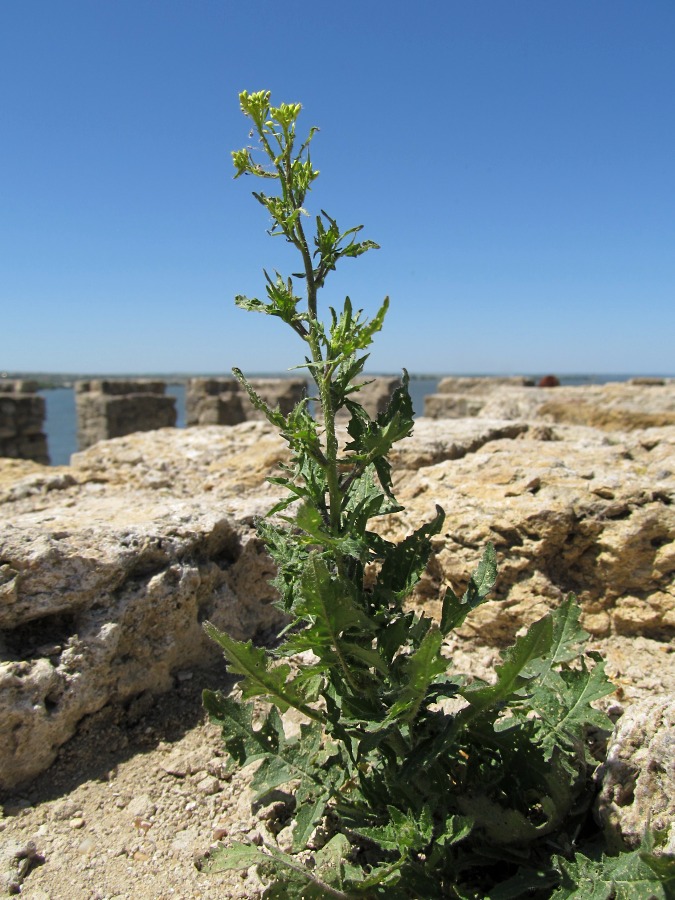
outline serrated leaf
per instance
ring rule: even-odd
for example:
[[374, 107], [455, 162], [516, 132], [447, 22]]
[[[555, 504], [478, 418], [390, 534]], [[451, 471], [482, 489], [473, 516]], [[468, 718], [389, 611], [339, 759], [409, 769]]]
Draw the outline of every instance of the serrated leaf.
[[431, 537], [439, 533], [442, 528], [445, 517], [443, 509], [437, 505], [435, 517], [397, 544], [392, 544], [383, 562], [376, 590], [391, 591], [398, 599], [405, 599], [419, 579], [428, 561], [431, 551]]
[[485, 597], [491, 590], [495, 583], [497, 575], [497, 567], [496, 554], [494, 545], [489, 541], [485, 549], [476, 571], [472, 576], [469, 582], [466, 593], [466, 601], [471, 605], [475, 605], [476, 599]]
[[386, 625], [380, 629], [377, 638], [377, 643], [378, 649], [387, 663], [391, 663], [398, 649], [407, 644], [410, 627], [414, 616], [412, 612], [399, 615], [397, 618], [390, 617]]
[[303, 541], [310, 545], [319, 545], [326, 549], [331, 548], [344, 556], [351, 556], [357, 559], [363, 559], [367, 553], [367, 544], [362, 540], [348, 534], [337, 537], [331, 535], [322, 515], [309, 499], [298, 509], [294, 521], [296, 525], [306, 533], [308, 537]]
[[235, 377], [245, 390], [253, 407], [263, 413], [270, 423], [281, 428], [285, 425], [285, 417], [277, 410], [272, 410], [257, 393], [239, 369], [235, 367], [232, 371]]
[[385, 496], [380, 488], [376, 485], [372, 472], [372, 467], [367, 467], [348, 492], [343, 508], [347, 526], [352, 534], [363, 535], [368, 521], [371, 517], [381, 514], [385, 503]]
[[315, 860], [316, 872], [326, 884], [339, 888], [343, 887], [344, 862], [351, 848], [348, 840], [344, 834], [336, 834], [329, 840], [327, 844], [316, 853]]
[[459, 693], [476, 709], [485, 709], [505, 702], [517, 692], [529, 684], [533, 677], [522, 674], [530, 662], [546, 654], [551, 645], [553, 631], [550, 615], [532, 624], [525, 636], [519, 638], [514, 645], [502, 654], [503, 663], [495, 668], [498, 676], [495, 685], [479, 685], [473, 684], [460, 689]]
[[266, 314], [272, 314], [273, 311], [271, 307], [263, 302], [256, 298], [249, 298], [243, 295], [237, 295], [235, 298], [235, 305], [244, 310], [259, 312]]
[[393, 806], [388, 806], [389, 821], [386, 825], [358, 827], [354, 830], [359, 834], [378, 844], [382, 849], [390, 851], [397, 851], [404, 856], [412, 850], [419, 850], [423, 848], [430, 842], [433, 835], [433, 820], [432, 815], [428, 807], [424, 807], [419, 818], [410, 813], [405, 813]]
[[561, 875], [561, 884], [552, 895], [553, 900], [626, 900], [672, 900], [675, 890], [675, 860], [671, 860], [672, 864], [670, 874], [659, 876], [643, 858], [643, 853], [640, 849], [613, 857], [604, 856], [597, 862], [577, 853], [573, 862], [556, 855], [553, 860]]
[[559, 689], [555, 691], [535, 678], [532, 694], [528, 701], [528, 706], [540, 714], [541, 718], [538, 724], [538, 738], [550, 754], [555, 745], [565, 748], [570, 747], [570, 741], [579, 743], [583, 740], [585, 728], [589, 723], [607, 731], [611, 730], [612, 722], [605, 713], [594, 708], [591, 703], [613, 692], [614, 688], [605, 675], [603, 662], [597, 662], [590, 672], [582, 659], [580, 670], [569, 670], [561, 672]]
[[588, 633], [580, 626], [579, 621], [581, 609], [573, 594], [569, 594], [560, 606], [552, 612], [553, 629], [553, 640], [550, 653], [547, 659], [547, 668], [576, 659], [579, 654], [579, 649], [589, 637]]
[[361, 321], [362, 310], [353, 315], [350, 298], [346, 296], [343, 311], [339, 318], [333, 313], [333, 320], [327, 350], [329, 359], [343, 361], [351, 360], [357, 352], [364, 350], [372, 343], [373, 335], [381, 329], [389, 304], [389, 297], [385, 298], [380, 308], [372, 319]]
[[583, 645], [589, 636], [579, 624], [580, 608], [574, 595], [570, 594], [561, 605], [550, 612], [553, 628], [552, 646], [546, 656], [532, 662], [528, 667], [528, 673], [536, 676], [539, 684], [550, 687], [554, 690], [561, 687], [562, 683], [559, 672], [561, 666], [580, 657]]
[[[322, 729], [314, 722], [311, 726], [302, 724], [300, 739], [286, 740], [280, 718], [275, 729], [279, 737], [276, 745], [272, 742], [262, 763], [256, 771], [250, 785], [257, 793], [252, 802], [258, 802], [269, 792], [293, 779], [300, 779], [300, 784], [296, 790], [296, 796], [306, 797], [322, 791], [321, 754]], [[269, 721], [277, 713], [273, 707], [268, 716]]]
[[441, 619], [441, 631], [445, 635], [462, 624], [471, 611], [482, 604], [494, 585], [497, 577], [496, 555], [493, 543], [488, 543], [484, 551], [476, 571], [471, 577], [467, 588], [461, 600], [454, 593], [451, 588], [447, 589], [443, 601]]
[[245, 676], [240, 685], [244, 699], [259, 696], [267, 697], [273, 700], [282, 713], [291, 706], [314, 718], [319, 718], [315, 712], [307, 708], [304, 697], [295, 690], [293, 682], [288, 680], [289, 666], [285, 664], [273, 668], [269, 665], [271, 661], [264, 649], [256, 647], [249, 641], [245, 643], [237, 641], [226, 633], [220, 631], [207, 621], [203, 627], [207, 634], [221, 647], [228, 662], [230, 673]]
[[257, 864], [268, 864], [275, 858], [270, 854], [266, 853], [255, 845], [238, 842], [234, 842], [227, 846], [220, 845], [211, 851], [211, 855], [203, 864], [203, 871], [209, 874], [216, 874], [220, 872], [245, 869]]
[[204, 694], [204, 704], [213, 721], [220, 725], [226, 750], [241, 767], [256, 762], [261, 762], [252, 779], [253, 803], [260, 802], [273, 790], [292, 781], [297, 783], [295, 794], [299, 807], [297, 839], [306, 842], [313, 826], [323, 813], [327, 802], [340, 788], [349, 774], [343, 765], [327, 774], [323, 767], [333, 760], [331, 753], [323, 748], [323, 729], [315, 723], [301, 726], [300, 739], [287, 740], [280, 717], [275, 707], [270, 709], [260, 728], [253, 729], [250, 708], [207, 690]]
[[[571, 594], [550, 616], [553, 628], [552, 645], [547, 655], [534, 661], [526, 668], [526, 674], [532, 677], [532, 687], [526, 708], [538, 714], [537, 738], [549, 756], [556, 745], [564, 749], [574, 749], [582, 744], [586, 725], [591, 724], [605, 730], [611, 730], [612, 724], [607, 715], [590, 704], [615, 690], [605, 674], [603, 663], [598, 660], [590, 671], [580, 649], [589, 635], [579, 625], [580, 608]], [[578, 660], [578, 668], [570, 668], [567, 663]]]
[[427, 694], [430, 685], [437, 675], [445, 673], [448, 663], [439, 653], [444, 637], [438, 628], [432, 627], [426, 634], [417, 650], [405, 659], [402, 676], [404, 687], [395, 695], [395, 699], [383, 724], [396, 720], [412, 722]]
[[350, 631], [370, 630], [372, 624], [363, 610], [356, 605], [354, 587], [347, 579], [331, 575], [324, 560], [316, 554], [312, 554], [307, 561], [302, 579], [303, 601], [298, 607], [299, 614], [310, 617], [317, 617], [312, 633], [319, 645], [318, 652], [322, 645], [336, 647], [343, 636]]
[[[411, 434], [413, 427], [413, 408], [408, 389], [409, 379], [408, 373], [404, 370], [400, 387], [393, 392], [386, 410], [378, 416], [375, 423], [365, 416], [361, 407], [349, 401], [345, 403], [352, 415], [347, 430], [353, 439], [344, 449], [353, 451], [354, 458], [362, 461], [365, 466], [373, 462], [376, 468], [384, 490], [390, 495], [391, 480], [388, 473], [390, 466], [386, 459], [394, 443]], [[384, 479], [380, 470], [384, 469]]]
[[378, 651], [370, 647], [358, 644], [351, 641], [343, 641], [340, 646], [342, 652], [354, 660], [359, 661], [369, 668], [373, 668], [383, 675], [387, 675], [388, 668]]
[[325, 523], [321, 514], [311, 502], [305, 502], [298, 509], [295, 517], [295, 521], [298, 527], [302, 529], [316, 541], [322, 543], [329, 538], [325, 530]]
[[358, 357], [348, 357], [342, 360], [331, 387], [335, 391], [338, 402], [338, 406], [342, 407], [344, 404], [344, 397], [349, 394], [356, 392], [363, 386], [353, 381], [361, 374], [365, 364], [369, 357], [369, 353], [362, 356]]
[[253, 729], [251, 707], [224, 697], [221, 693], [204, 690], [203, 695], [203, 703], [212, 721], [221, 726], [223, 738], [227, 750], [240, 766], [246, 765], [265, 758], [278, 749], [280, 739], [283, 739], [283, 728], [277, 712], [273, 708], [260, 729]]
[[318, 794], [311, 802], [305, 801], [297, 810], [295, 816], [295, 825], [293, 831], [293, 851], [298, 852], [304, 850], [311, 835], [323, 817], [326, 806], [330, 798], [330, 792], [324, 792]]
[[[266, 898], [296, 898], [306, 900], [331, 897], [349, 900], [346, 894], [325, 882], [293, 856], [282, 851], [270, 844], [264, 844], [264, 849], [240, 842], [234, 842], [229, 846], [216, 848], [203, 867], [210, 875], [225, 871], [246, 869], [253, 865], [262, 866], [264, 871], [274, 869], [274, 881], [261, 895]], [[332, 859], [327, 854], [320, 874], [327, 874], [337, 880], [342, 873], [336, 874]]]
[[445, 821], [442, 833], [436, 838], [435, 843], [446, 847], [460, 842], [469, 836], [474, 827], [474, 822], [472, 818], [464, 816], [454, 815], [450, 815]]

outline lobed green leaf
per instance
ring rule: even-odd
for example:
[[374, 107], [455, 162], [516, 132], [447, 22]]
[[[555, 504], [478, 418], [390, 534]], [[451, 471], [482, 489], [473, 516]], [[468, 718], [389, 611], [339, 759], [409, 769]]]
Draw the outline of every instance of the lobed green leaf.
[[454, 593], [451, 588], [447, 588], [443, 600], [441, 618], [441, 630], [444, 635], [448, 635], [452, 630], [460, 626], [471, 611], [483, 603], [496, 582], [497, 572], [496, 554], [493, 543], [487, 543], [477, 570], [471, 577], [467, 588], [461, 600]]
[[524, 636], [517, 639], [516, 643], [502, 654], [503, 663], [496, 667], [497, 681], [492, 685], [482, 685], [475, 682], [459, 690], [474, 708], [483, 710], [506, 702], [524, 688], [529, 686], [534, 676], [526, 671], [528, 664], [546, 654], [552, 644], [553, 630], [551, 617], [547, 616], [532, 625]]
[[675, 858], [666, 861], [659, 873], [652, 865], [653, 860], [642, 848], [614, 857], [602, 856], [601, 860], [593, 860], [578, 853], [572, 862], [558, 856], [553, 858], [561, 877], [561, 884], [552, 895], [553, 900], [630, 900], [670, 900], [675, 894]]
[[270, 658], [263, 648], [255, 647], [250, 640], [245, 643], [237, 641], [226, 633], [220, 631], [207, 621], [203, 626], [207, 634], [221, 647], [228, 662], [228, 668], [231, 673], [244, 676], [241, 684], [242, 694], [245, 699], [258, 696], [265, 697], [273, 701], [282, 712], [292, 706], [312, 718], [321, 719], [320, 715], [309, 710], [306, 705], [304, 696], [298, 692], [293, 681], [288, 679], [290, 668], [285, 664], [272, 667]]

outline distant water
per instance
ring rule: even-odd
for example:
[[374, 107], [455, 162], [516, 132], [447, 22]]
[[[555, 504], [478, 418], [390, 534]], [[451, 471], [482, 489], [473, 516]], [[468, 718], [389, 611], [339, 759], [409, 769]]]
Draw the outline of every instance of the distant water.
[[[75, 399], [73, 388], [64, 387], [40, 391], [46, 402], [46, 431], [50, 456], [52, 465], [65, 465], [69, 463], [71, 454], [77, 451]], [[421, 377], [410, 379], [410, 391], [415, 415], [423, 415], [425, 396], [435, 392], [440, 377]], [[561, 384], [568, 385], [601, 384], [611, 381], [624, 381], [630, 379], [631, 375], [608, 375], [602, 376], [582, 375], [560, 376]], [[167, 394], [176, 397], [177, 427], [185, 427], [185, 385], [181, 383], [167, 385]], [[535, 383], [540, 376], [533, 376]]]
[[52, 465], [67, 465], [70, 459], [70, 455], [77, 450], [77, 429], [74, 389], [64, 387], [39, 392], [45, 398], [46, 410], [45, 431], [47, 435], [48, 449]]

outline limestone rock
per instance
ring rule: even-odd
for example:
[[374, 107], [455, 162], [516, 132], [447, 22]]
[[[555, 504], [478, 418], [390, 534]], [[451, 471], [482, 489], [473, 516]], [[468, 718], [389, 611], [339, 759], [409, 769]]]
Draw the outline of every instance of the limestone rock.
[[[276, 597], [269, 583], [274, 572], [255, 535], [250, 516], [270, 506], [264, 485], [259, 509], [253, 499], [241, 508], [234, 501], [227, 514], [219, 505], [218, 493], [211, 498], [197, 477], [192, 486], [193, 495], [176, 479], [175, 489], [158, 485], [155, 466], [134, 466], [136, 480], [123, 478], [133, 438], [122, 438], [116, 448], [101, 443], [103, 464], [93, 450], [80, 456], [81, 469], [48, 492], [41, 473], [25, 476], [4, 494], [5, 519], [0, 527], [0, 636], [3, 640], [0, 674], [0, 788], [9, 788], [36, 775], [52, 762], [60, 745], [72, 735], [79, 721], [113, 700], [124, 700], [145, 691], [164, 691], [172, 682], [173, 672], [219, 658], [219, 650], [204, 634], [201, 623], [206, 619], [242, 640], [264, 632], [282, 620], [271, 603]], [[116, 450], [120, 457], [116, 480], [111, 474], [110, 457]], [[240, 491], [250, 473], [247, 466], [235, 479]], [[108, 472], [108, 482], [102, 482], [102, 469]]]
[[[478, 416], [485, 405], [487, 398], [500, 388], [519, 388], [532, 386], [534, 382], [522, 376], [504, 377], [479, 377], [451, 376], [441, 379], [437, 387], [437, 393], [425, 396], [424, 416], [431, 418], [460, 418]], [[500, 417], [498, 412], [493, 418]]]
[[531, 424], [511, 435], [505, 430], [509, 423], [475, 420], [492, 439], [481, 444], [476, 435], [474, 450], [409, 470], [406, 466], [406, 448], [423, 439], [427, 447], [449, 446], [453, 428], [465, 436], [468, 422], [417, 421], [418, 436], [400, 444], [400, 465], [395, 474], [395, 492], [406, 511], [382, 523], [379, 531], [393, 539], [431, 517], [437, 504], [447, 512], [443, 533], [434, 540], [434, 555], [416, 594], [419, 603], [437, 602], [445, 583], [462, 592], [484, 544], [493, 541], [501, 564], [495, 598], [474, 612], [464, 627], [485, 643], [504, 644], [571, 591], [579, 594], [585, 627], [597, 638], [617, 634], [668, 640], [675, 635], [675, 506], [675, 476], [669, 467], [675, 459], [675, 428], [655, 429], [614, 439], [595, 429], [560, 425], [547, 427], [542, 441], [539, 426]]
[[[81, 720], [110, 702], [165, 689], [179, 671], [213, 660], [219, 650], [203, 636], [201, 624], [206, 618], [241, 639], [263, 635], [280, 623], [269, 581], [274, 569], [255, 535], [254, 521], [279, 499], [280, 489], [266, 480], [287, 457], [287, 446], [266, 422], [248, 422], [228, 428], [216, 426], [142, 432], [106, 441], [73, 456], [71, 467], [54, 468], [0, 461], [0, 637], [4, 642], [0, 672], [0, 787], [14, 786], [46, 768]], [[579, 594], [584, 625], [607, 656], [624, 700], [675, 687], [675, 655], [669, 652], [675, 629], [675, 426], [616, 432], [535, 418], [525, 419], [417, 419], [414, 435], [398, 444], [393, 455], [395, 490], [406, 511], [373, 525], [396, 541], [434, 515], [436, 503], [446, 509], [446, 522], [412, 602], [437, 611], [445, 584], [461, 592], [488, 539], [496, 544], [501, 571], [494, 600], [474, 612], [456, 638], [458, 659], [471, 658], [471, 648], [498, 648], [574, 590]], [[659, 391], [658, 386], [635, 386], [642, 391]]]
[[433, 418], [449, 418], [476, 416], [492, 419], [516, 419], [528, 421], [539, 419], [547, 422], [589, 426], [611, 431], [626, 431], [675, 425], [675, 380], [636, 380], [630, 383], [609, 383], [602, 385], [557, 387], [553, 392], [549, 388], [527, 386], [522, 378], [519, 385], [515, 379], [458, 379], [443, 379], [438, 386], [438, 393], [425, 398], [425, 416]]
[[506, 387], [530, 387], [534, 385], [533, 380], [523, 376], [448, 376], [441, 379], [438, 385], [438, 393], [445, 394], [468, 393], [482, 395], [490, 394], [495, 388]]
[[596, 806], [597, 815], [604, 828], [610, 847], [616, 850], [638, 848], [647, 830], [665, 832], [665, 842], [658, 852], [675, 856], [675, 700], [671, 694], [652, 697], [631, 706], [618, 722], [610, 741], [607, 758], [600, 772], [601, 791]]

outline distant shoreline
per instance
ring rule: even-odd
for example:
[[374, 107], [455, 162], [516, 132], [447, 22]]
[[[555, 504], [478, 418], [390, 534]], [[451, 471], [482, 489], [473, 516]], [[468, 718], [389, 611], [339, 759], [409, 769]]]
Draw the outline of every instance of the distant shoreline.
[[[164, 381], [168, 384], [183, 385], [191, 378], [215, 378], [232, 377], [230, 372], [208, 373], [99, 373], [8, 372], [0, 372], [0, 380], [28, 380], [37, 382], [40, 390], [47, 390], [73, 386], [76, 381], [85, 380], [121, 380], [150, 379]], [[447, 377], [462, 377], [489, 378], [519, 376], [530, 378], [536, 383], [545, 375], [552, 374], [558, 377], [562, 385], [603, 384], [610, 382], [624, 382], [634, 378], [675, 378], [675, 374], [647, 372], [615, 373], [584, 373], [538, 372], [522, 371], [520, 372], [479, 373], [467, 372], [416, 373], [409, 372], [411, 381], [441, 379]], [[246, 373], [247, 377], [274, 378], [299, 377], [298, 370], [291, 372], [274, 372], [252, 371]], [[400, 370], [395, 372], [366, 372], [365, 377], [400, 377]]]

